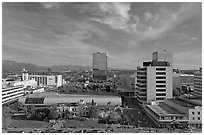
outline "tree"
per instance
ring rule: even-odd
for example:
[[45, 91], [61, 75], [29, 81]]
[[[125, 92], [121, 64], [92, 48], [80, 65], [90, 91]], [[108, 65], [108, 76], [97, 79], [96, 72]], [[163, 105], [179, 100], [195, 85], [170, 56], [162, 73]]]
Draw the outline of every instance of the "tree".
[[58, 118], [57, 105], [55, 104], [56, 105], [52, 105], [50, 108], [49, 118], [53, 119], [57, 119]]

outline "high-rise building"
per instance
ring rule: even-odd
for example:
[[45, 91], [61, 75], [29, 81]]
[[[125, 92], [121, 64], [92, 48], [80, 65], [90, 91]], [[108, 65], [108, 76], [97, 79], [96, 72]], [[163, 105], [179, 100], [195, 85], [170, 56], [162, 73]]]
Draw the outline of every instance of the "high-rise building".
[[202, 97], [202, 70], [200, 67], [200, 71], [194, 73], [194, 94], [200, 97]]
[[96, 81], [106, 81], [107, 79], [107, 57], [106, 53], [102, 53], [98, 52], [97, 53], [93, 53], [93, 65], [92, 67], [93, 71], [92, 76], [93, 74], [93, 80]]
[[172, 67], [173, 65], [173, 57], [172, 53], [168, 52], [165, 50], [159, 52], [158, 51], [154, 52], [153, 51], [152, 57], [152, 61], [164, 61], [168, 62]]
[[137, 67], [137, 80], [136, 95], [140, 103], [150, 103], [150, 101], [155, 100], [163, 100], [167, 98], [172, 98], [172, 79], [173, 69], [170, 63], [171, 62], [166, 61], [162, 59], [161, 60], [152, 58], [154, 59], [153, 60], [148, 62], [143, 62], [143, 67]]

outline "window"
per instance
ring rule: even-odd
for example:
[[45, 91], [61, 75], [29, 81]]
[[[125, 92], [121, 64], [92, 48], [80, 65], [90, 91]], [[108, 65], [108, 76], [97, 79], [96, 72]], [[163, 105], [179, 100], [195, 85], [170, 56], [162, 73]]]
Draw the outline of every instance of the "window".
[[161, 120], [164, 120], [164, 117], [161, 117]]
[[166, 98], [156, 98], [156, 100], [164, 100]]
[[194, 120], [194, 117], [192, 117], [192, 120]]
[[156, 85], [156, 87], [166, 87], [166, 85]]
[[155, 70], [162, 71], [166, 70], [166, 68], [155, 68], [157, 69]]
[[156, 89], [156, 92], [166, 92], [166, 89]]
[[192, 115], [194, 115], [194, 112], [192, 112]]
[[156, 96], [166, 96], [166, 93], [156, 93]]
[[166, 79], [166, 76], [157, 76], [156, 79]]
[[200, 120], [200, 117], [198, 117], [198, 120]]
[[156, 83], [166, 83], [166, 81], [156, 81]]
[[198, 115], [200, 115], [200, 112], [198, 112]]
[[156, 72], [156, 75], [166, 75], [166, 72]]

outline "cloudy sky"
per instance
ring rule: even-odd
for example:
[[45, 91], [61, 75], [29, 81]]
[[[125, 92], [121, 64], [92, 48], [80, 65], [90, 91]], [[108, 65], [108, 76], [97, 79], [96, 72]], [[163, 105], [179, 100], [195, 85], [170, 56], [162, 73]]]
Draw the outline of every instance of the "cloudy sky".
[[141, 66], [143, 61], [151, 60], [152, 52], [166, 50], [173, 53], [174, 68], [189, 69], [198, 69], [202, 64], [202, 3], [138, 3], [133, 3], [3, 3], [2, 8], [2, 36], [3, 40], [2, 51], [2, 56], [3, 60], [12, 60], [20, 62], [27, 62], [39, 65], [47, 66], [52, 65], [79, 65], [92, 66], [92, 53], [98, 51], [107, 53], [108, 57], [108, 66], [111, 67], [134, 69], [138, 66]]

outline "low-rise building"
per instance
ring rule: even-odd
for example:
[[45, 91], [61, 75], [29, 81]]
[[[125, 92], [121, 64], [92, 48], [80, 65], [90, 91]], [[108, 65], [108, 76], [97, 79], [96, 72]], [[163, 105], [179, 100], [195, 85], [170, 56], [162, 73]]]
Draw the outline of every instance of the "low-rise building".
[[182, 124], [182, 123], [187, 125], [190, 127], [201, 128], [202, 126], [202, 106], [201, 102], [191, 100], [187, 98], [182, 98], [181, 97], [177, 98], [167, 99], [157, 105], [147, 105], [145, 106], [145, 110], [150, 117], [158, 126], [163, 127], [167, 127], [174, 121], [175, 121], [180, 124]]
[[24, 86], [22, 85], [18, 86], [7, 86], [6, 88], [2, 88], [2, 104], [4, 104], [12, 102], [18, 100], [19, 98], [20, 97], [24, 95]]

